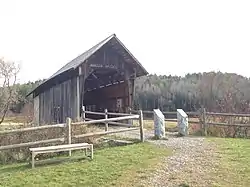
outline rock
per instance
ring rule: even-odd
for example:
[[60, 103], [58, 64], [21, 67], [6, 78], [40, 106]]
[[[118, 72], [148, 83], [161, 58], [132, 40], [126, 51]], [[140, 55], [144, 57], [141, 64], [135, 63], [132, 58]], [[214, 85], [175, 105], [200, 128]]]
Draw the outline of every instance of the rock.
[[165, 138], [165, 118], [162, 112], [158, 109], [155, 109], [153, 110], [154, 114], [154, 127], [155, 137], [156, 139], [160, 139]]
[[178, 131], [180, 135], [184, 136], [188, 135], [188, 115], [181, 109], [177, 109], [177, 121]]

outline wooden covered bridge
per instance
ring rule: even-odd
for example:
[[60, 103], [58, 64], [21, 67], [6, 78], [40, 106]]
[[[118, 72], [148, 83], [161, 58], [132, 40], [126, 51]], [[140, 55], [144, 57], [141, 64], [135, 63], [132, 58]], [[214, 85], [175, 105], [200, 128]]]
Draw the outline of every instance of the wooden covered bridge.
[[148, 73], [133, 55], [129, 51], [117, 37], [113, 34], [73, 60], [64, 66], [49, 78], [27, 95], [33, 94], [34, 102], [34, 122], [37, 124], [42, 124], [61, 123], [65, 122], [67, 116], [76, 121], [80, 120], [81, 116], [81, 106], [85, 105], [87, 110], [98, 111], [104, 111], [105, 108], [112, 112], [128, 112], [128, 108], [132, 106], [134, 91], [134, 81], [136, 77], [147, 75]]

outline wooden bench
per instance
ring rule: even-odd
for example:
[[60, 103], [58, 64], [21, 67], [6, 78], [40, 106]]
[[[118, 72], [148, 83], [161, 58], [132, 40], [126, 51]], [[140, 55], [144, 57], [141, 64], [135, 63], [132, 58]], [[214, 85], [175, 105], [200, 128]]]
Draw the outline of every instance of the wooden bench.
[[76, 144], [70, 144], [62, 145], [52, 146], [44, 147], [30, 148], [29, 150], [31, 151], [32, 155], [32, 168], [36, 167], [35, 166], [35, 159], [36, 155], [44, 153], [60, 152], [63, 151], [69, 151], [69, 156], [71, 156], [71, 151], [74, 150], [79, 150], [84, 149], [85, 151], [85, 155], [87, 155], [87, 151], [89, 148], [90, 152], [90, 158], [93, 159], [93, 144], [83, 143], [80, 143]]

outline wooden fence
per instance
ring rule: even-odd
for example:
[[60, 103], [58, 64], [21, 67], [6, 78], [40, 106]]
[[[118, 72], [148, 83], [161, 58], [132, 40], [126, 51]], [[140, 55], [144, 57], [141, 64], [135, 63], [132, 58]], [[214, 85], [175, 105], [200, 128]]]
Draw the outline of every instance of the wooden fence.
[[[207, 135], [208, 133], [208, 127], [219, 126], [223, 128], [229, 127], [227, 128], [232, 128], [236, 131], [241, 129], [239, 128], [244, 128], [246, 133], [246, 136], [249, 136], [247, 132], [249, 128], [250, 131], [250, 114], [224, 113], [206, 112], [205, 108], [203, 108], [199, 118], [200, 118], [201, 123], [204, 130], [204, 135]], [[244, 118], [248, 118], [249, 119], [245, 122], [247, 123], [242, 123], [242, 120], [235, 120], [236, 118], [240, 119]]]
[[[52, 139], [42, 140], [31, 142], [27, 142], [18, 144], [6, 145], [0, 145], [0, 151], [9, 149], [27, 147], [33, 146], [46, 143], [60, 143], [58, 142], [71, 144], [73, 138], [77, 139], [78, 138], [91, 137], [110, 134], [115, 133], [123, 132], [127, 131], [140, 130], [140, 139], [143, 143], [144, 139], [143, 122], [143, 116], [142, 111], [139, 111], [138, 114], [113, 113], [109, 113], [106, 109], [104, 113], [88, 111], [85, 110], [85, 107], [81, 108], [83, 109], [82, 114], [83, 120], [79, 122], [72, 122], [71, 118], [67, 118], [66, 123], [66, 124], [45, 125], [36, 127], [32, 127], [19, 129], [8, 130], [0, 131], [0, 135], [9, 135], [13, 133], [20, 133], [24, 132], [41, 130], [42, 129], [61, 128], [65, 129], [65, 137], [56, 138]], [[72, 136], [72, 132], [71, 127], [73, 125], [84, 125], [95, 124], [99, 124], [104, 122], [105, 126], [105, 131], [103, 132], [99, 132], [89, 133], [77, 135]], [[135, 127], [130, 124], [126, 124], [118, 122], [118, 121], [122, 121], [125, 120], [139, 120], [139, 126]], [[86, 118], [86, 114], [104, 115], [104, 119], [100, 119], [94, 120]], [[117, 126], [127, 127], [128, 128], [124, 128], [115, 130], [108, 130], [109, 125], [113, 124]], [[119, 116], [117, 117], [108, 118], [108, 115]]]
[[[205, 108], [202, 108], [200, 111], [196, 112], [186, 112], [190, 119], [187, 121], [191, 124], [200, 124], [204, 135], [206, 136], [208, 133], [208, 127], [211, 126], [233, 127], [242, 127], [249, 128], [250, 130], [250, 114], [246, 114], [228, 113], [223, 113], [207, 112]], [[224, 117], [233, 117], [238, 118], [245, 117], [249, 118], [249, 123], [235, 123], [229, 120], [229, 122], [228, 123], [215, 121], [216, 120], [212, 121], [208, 118], [212, 118], [210, 117], [219, 117], [217, 118]], [[163, 111], [162, 113], [164, 114], [166, 123], [167, 122], [177, 122], [177, 112], [172, 111], [174, 112]], [[152, 120], [153, 118], [153, 111], [142, 111], [144, 116], [144, 119]], [[132, 113], [136, 113], [139, 111], [133, 110], [131, 110]], [[197, 120], [193, 120], [193, 118], [197, 118]], [[170, 119], [169, 117], [170, 115]]]
[[[13, 133], [19, 133], [32, 131], [36, 131], [44, 129], [61, 128], [65, 130], [66, 134], [64, 137], [53, 138], [49, 139], [36, 141], [32, 142], [26, 142], [17, 144], [7, 145], [0, 145], [0, 151], [8, 149], [27, 147], [34, 146], [41, 144], [50, 143], [67, 143], [71, 144], [73, 138], [76, 139], [80, 138], [97, 136], [128, 131], [140, 130], [140, 138], [142, 142], [144, 141], [143, 120], [143, 115], [148, 114], [153, 115], [153, 111], [137, 111], [131, 110], [131, 114], [121, 113], [113, 113], [106, 110], [104, 112], [100, 112], [86, 111], [84, 106], [82, 109], [82, 121], [78, 122], [72, 122], [70, 118], [67, 118], [66, 124], [45, 125], [41, 126], [10, 130], [0, 131], [0, 135], [10, 135]], [[189, 123], [197, 124], [197, 123], [201, 125], [204, 135], [207, 135], [208, 127], [214, 126], [218, 126], [227, 127], [227, 126], [234, 127], [243, 127], [246, 129], [250, 129], [250, 114], [221, 113], [208, 112], [204, 109], [199, 112], [185, 112], [190, 116], [196, 116], [200, 120], [189, 120]], [[76, 135], [72, 136], [71, 125], [79, 125], [98, 124], [100, 123], [105, 124], [105, 131], [99, 132], [89, 133]], [[229, 117], [242, 118], [246, 117], [249, 118], [249, 123], [237, 123], [229, 122], [229, 123], [213, 121], [209, 120], [209, 116], [222, 117]], [[105, 119], [99, 119], [95, 120], [86, 118], [86, 114], [102, 115]], [[139, 126], [133, 126], [132, 123], [120, 123], [125, 120], [139, 120]], [[114, 130], [109, 130], [109, 125], [113, 125], [120, 126], [125, 128]], [[163, 112], [164, 116], [171, 115], [177, 115], [177, 112]], [[170, 119], [166, 118], [166, 121], [178, 121], [175, 119]], [[110, 119], [109, 116], [113, 116]]]

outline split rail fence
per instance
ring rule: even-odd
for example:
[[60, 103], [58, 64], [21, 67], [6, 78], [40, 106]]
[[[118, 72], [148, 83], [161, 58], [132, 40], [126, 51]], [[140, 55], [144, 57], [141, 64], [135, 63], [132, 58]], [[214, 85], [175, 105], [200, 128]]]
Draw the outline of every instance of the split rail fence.
[[[60, 128], [65, 129], [66, 135], [63, 137], [54, 138], [50, 139], [35, 141], [21, 143], [17, 144], [1, 145], [0, 141], [0, 151], [10, 149], [26, 147], [37, 146], [41, 144], [52, 143], [71, 144], [73, 138], [74, 139], [98, 136], [116, 133], [136, 130], [140, 130], [140, 139], [143, 143], [144, 139], [143, 122], [143, 116], [151, 115], [153, 115], [153, 111], [140, 111], [131, 110], [130, 114], [122, 113], [116, 113], [108, 112], [106, 108], [104, 112], [86, 111], [84, 105], [82, 108], [82, 121], [78, 122], [74, 122], [69, 118], [67, 118], [66, 123], [62, 124], [46, 125], [41, 126], [9, 130], [0, 131], [0, 136], [5, 135], [10, 135], [13, 133], [18, 133], [35, 131], [39, 130], [46, 129]], [[239, 127], [243, 127], [249, 130], [250, 128], [250, 114], [221, 113], [208, 112], [204, 109], [199, 112], [185, 112], [190, 116], [194, 116], [200, 120], [189, 120], [189, 123], [200, 124], [203, 130], [203, 134], [207, 136], [207, 131], [209, 126], [221, 126], [225, 127], [229, 126], [238, 128]], [[72, 136], [71, 125], [76, 125], [101, 124], [99, 123], [105, 124], [105, 131], [99, 132], [88, 133], [77, 135]], [[248, 123], [236, 123], [230, 120], [226, 123], [222, 122], [224, 123], [209, 120], [210, 116], [215, 117], [220, 117], [249, 118]], [[98, 115], [104, 116], [104, 119], [97, 119], [97, 120], [86, 118], [86, 114]], [[176, 116], [178, 112], [163, 112], [164, 116], [170, 116], [168, 115]], [[124, 128], [112, 130], [109, 130], [109, 125], [114, 125], [119, 126]], [[139, 120], [139, 126], [133, 126], [131, 120]], [[177, 122], [177, 119], [173, 119], [165, 118], [166, 121]], [[125, 120], [129, 120], [129, 123], [120, 123]], [[152, 119], [152, 116], [149, 118], [145, 119]], [[110, 119], [109, 116], [113, 116]]]
[[[9, 130], [0, 131], [0, 135], [10, 135], [13, 133], [19, 133], [39, 130], [46, 129], [60, 128], [65, 129], [65, 136], [63, 137], [56, 138], [44, 140], [34, 141], [21, 143], [17, 144], [7, 145], [0, 145], [0, 151], [10, 149], [35, 146], [40, 144], [51, 143], [71, 144], [73, 138], [74, 139], [89, 137], [92, 137], [110, 134], [129, 131], [138, 130], [140, 131], [140, 139], [143, 143], [144, 139], [143, 122], [143, 116], [142, 111], [139, 111], [138, 114], [115, 113], [109, 112], [106, 108], [103, 113], [99, 112], [86, 111], [84, 105], [82, 108], [82, 121], [76, 122], [72, 122], [71, 118], [66, 118], [66, 123], [62, 124], [46, 125], [34, 127], [25, 128]], [[99, 132], [88, 133], [77, 135], [72, 136], [72, 131], [71, 127], [74, 125], [84, 125], [95, 124], [99, 124], [104, 122], [105, 126], [105, 131]], [[97, 120], [86, 118], [86, 114], [103, 115], [105, 119], [95, 119]], [[121, 123], [120, 121], [124, 121], [125, 120], [139, 120], [139, 126], [134, 126], [130, 124]], [[112, 130], [109, 130], [109, 125], [114, 125], [124, 127], [124, 128]], [[115, 117], [108, 118], [108, 116], [117, 116]]]
[[[200, 124], [204, 135], [206, 136], [208, 133], [208, 127], [211, 126], [233, 127], [242, 127], [249, 128], [250, 131], [250, 114], [245, 114], [229, 113], [225, 113], [207, 112], [205, 108], [203, 108], [199, 111], [195, 112], [186, 112], [186, 113], [190, 119], [187, 121], [191, 124]], [[164, 114], [166, 123], [167, 122], [176, 122], [177, 124], [177, 112], [169, 112], [163, 111], [162, 113]], [[152, 120], [153, 118], [153, 111], [142, 111], [144, 118], [144, 120]], [[234, 117], [235, 118], [249, 118], [247, 123], [233, 122], [235, 121], [231, 119]], [[230, 120], [225, 120], [228, 122], [219, 122], [215, 119], [218, 118], [227, 118]], [[135, 110], [131, 110], [132, 113], [136, 113], [139, 112]]]

